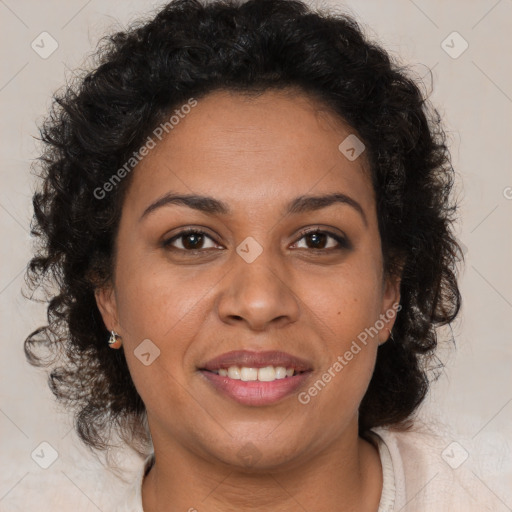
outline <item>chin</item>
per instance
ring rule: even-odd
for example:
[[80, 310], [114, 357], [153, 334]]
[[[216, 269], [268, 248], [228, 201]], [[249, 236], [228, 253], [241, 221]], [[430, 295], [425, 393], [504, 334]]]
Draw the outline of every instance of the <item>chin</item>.
[[297, 460], [298, 451], [296, 447], [283, 447], [282, 442], [277, 442], [272, 443], [265, 439], [253, 440], [248, 439], [240, 440], [223, 449], [219, 452], [211, 453], [212, 457], [231, 468], [235, 468], [242, 472], [253, 473], [262, 473], [272, 471], [281, 468], [289, 468], [299, 463]]

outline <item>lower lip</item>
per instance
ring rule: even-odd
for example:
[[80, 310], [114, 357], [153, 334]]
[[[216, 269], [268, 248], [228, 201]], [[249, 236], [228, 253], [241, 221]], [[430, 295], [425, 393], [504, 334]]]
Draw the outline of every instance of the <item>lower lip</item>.
[[287, 377], [269, 382], [255, 381], [244, 381], [221, 376], [210, 371], [202, 370], [201, 372], [214, 387], [218, 391], [226, 395], [241, 404], [255, 406], [261, 406], [275, 403], [297, 390], [309, 376], [311, 372], [304, 372], [291, 377]]

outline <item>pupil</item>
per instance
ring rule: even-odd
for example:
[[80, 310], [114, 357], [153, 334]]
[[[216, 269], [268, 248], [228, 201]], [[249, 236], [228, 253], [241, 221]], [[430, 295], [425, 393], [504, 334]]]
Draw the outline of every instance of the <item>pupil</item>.
[[[318, 248], [317, 246], [319, 241], [322, 242], [326, 235], [321, 233], [314, 233], [309, 235], [311, 241], [312, 240], [313, 240], [313, 244], [315, 247], [313, 248]], [[321, 238], [320, 240], [318, 239]]]
[[[185, 237], [185, 241], [186, 241], [184, 245], [186, 248], [196, 249], [200, 244], [200, 240], [202, 236], [195, 233], [190, 233]], [[192, 239], [193, 240], [191, 244], [188, 242]]]

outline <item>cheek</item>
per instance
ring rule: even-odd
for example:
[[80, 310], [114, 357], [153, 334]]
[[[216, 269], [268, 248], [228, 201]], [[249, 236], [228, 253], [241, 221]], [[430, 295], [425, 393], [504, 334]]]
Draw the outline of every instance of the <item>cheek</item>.
[[120, 323], [133, 340], [148, 338], [153, 339], [157, 342], [163, 342], [172, 330], [180, 330], [189, 322], [206, 291], [212, 287], [205, 279], [195, 279], [193, 274], [189, 271], [178, 268], [173, 268], [162, 258], [149, 257], [138, 258], [133, 254], [118, 258], [117, 262], [116, 285], [117, 291], [117, 306]]
[[[322, 338], [324, 342], [325, 355], [319, 377], [321, 381], [312, 392], [323, 396], [323, 400], [330, 401], [347, 410], [356, 410], [367, 388], [373, 372], [378, 344], [378, 338], [374, 326], [379, 317], [380, 307], [380, 277], [370, 259], [355, 259], [344, 267], [321, 278], [317, 275], [305, 278], [303, 290], [307, 298], [305, 302], [310, 305], [315, 317], [320, 319], [319, 326], [323, 329]], [[339, 408], [332, 411], [334, 421], [339, 413]]]
[[304, 272], [301, 279], [305, 302], [326, 325], [327, 329], [336, 339], [341, 348], [348, 338], [357, 336], [361, 331], [373, 324], [378, 317], [380, 309], [380, 285], [378, 273], [369, 260], [353, 258], [352, 261], [340, 266], [336, 270], [330, 269], [329, 272], [319, 273]]
[[[190, 400], [185, 376], [183, 372], [183, 360], [200, 327], [201, 317], [205, 315], [201, 309], [206, 291], [211, 289], [215, 282], [191, 277], [189, 273], [175, 269], [171, 270], [169, 264], [153, 258], [150, 265], [133, 254], [118, 258], [116, 275], [117, 307], [120, 325], [123, 330], [123, 344], [127, 362], [132, 379], [141, 397], [149, 410], [165, 410], [171, 401], [175, 407], [185, 406]], [[143, 353], [150, 353], [146, 362], [141, 358]], [[146, 343], [144, 352], [138, 348], [142, 342]]]

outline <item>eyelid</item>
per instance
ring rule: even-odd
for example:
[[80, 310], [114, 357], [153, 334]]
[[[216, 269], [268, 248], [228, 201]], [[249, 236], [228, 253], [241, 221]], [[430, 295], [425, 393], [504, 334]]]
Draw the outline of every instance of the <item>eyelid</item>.
[[347, 249], [351, 249], [353, 248], [352, 244], [347, 236], [343, 232], [339, 233], [335, 231], [330, 228], [317, 226], [315, 227], [308, 227], [301, 230], [299, 234], [300, 236], [294, 244], [298, 243], [304, 237], [309, 234], [317, 233], [324, 234], [334, 239], [338, 243], [338, 247], [325, 249], [308, 249], [314, 251], [318, 251], [328, 253], [335, 250]]
[[[337, 250], [349, 249], [353, 248], [352, 244], [348, 238], [344, 233], [338, 233], [326, 227], [315, 226], [301, 229], [298, 236], [295, 240], [292, 245], [294, 245], [301, 241], [306, 235], [314, 233], [324, 234], [334, 239], [338, 244], [338, 246], [333, 248], [321, 249], [307, 248], [306, 250], [315, 252], [316, 251], [327, 253]], [[189, 234], [196, 234], [204, 236], [210, 239], [215, 245], [222, 245], [202, 227], [189, 227], [183, 229], [169, 238], [164, 239], [161, 245], [166, 249], [170, 246], [177, 251], [191, 254], [205, 251], [212, 248], [205, 249], [187, 250], [174, 247], [171, 245], [174, 241], [184, 237]]]
[[170, 237], [165, 237], [161, 244], [166, 250], [169, 246], [173, 249], [183, 252], [193, 253], [196, 252], [200, 252], [205, 249], [190, 250], [186, 250], [174, 247], [171, 245], [173, 242], [190, 234], [196, 234], [201, 235], [208, 238], [217, 245], [220, 245], [213, 236], [208, 233], [203, 227], [189, 227], [183, 229]]

